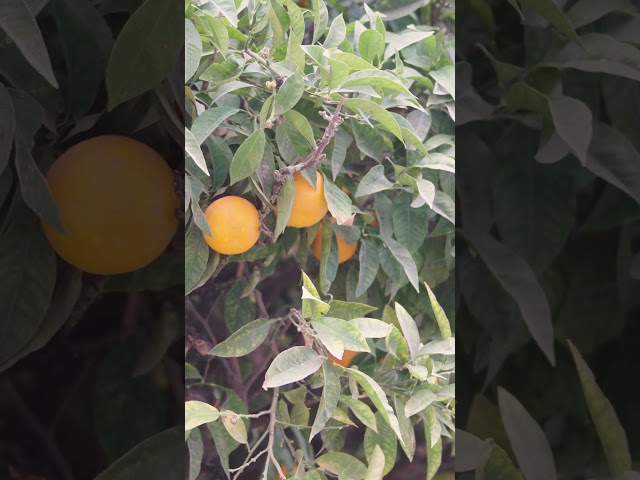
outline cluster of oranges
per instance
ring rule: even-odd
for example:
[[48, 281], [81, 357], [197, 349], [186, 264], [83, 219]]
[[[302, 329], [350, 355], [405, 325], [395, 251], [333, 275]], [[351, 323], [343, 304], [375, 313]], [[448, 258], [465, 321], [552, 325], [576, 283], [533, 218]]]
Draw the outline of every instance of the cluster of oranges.
[[[227, 196], [214, 201], [204, 212], [213, 237], [203, 233], [206, 242], [214, 250], [225, 255], [239, 254], [247, 251], [254, 246], [260, 235], [260, 221], [259, 214], [254, 205], [244, 198], [236, 196]], [[319, 223], [329, 210], [324, 193], [324, 177], [317, 171], [315, 189], [299, 171], [293, 175], [295, 190], [291, 213], [286, 226], [298, 228], [310, 227]], [[341, 236], [337, 235], [338, 255], [338, 262], [343, 263], [353, 256], [357, 248], [357, 242], [347, 244]], [[320, 259], [322, 247], [322, 227], [320, 226], [311, 245], [312, 252], [316, 258]], [[330, 221], [335, 222], [333, 217]]]
[[[67, 262], [85, 272], [103, 275], [110, 275], [135, 271], [150, 264], [164, 252], [178, 229], [177, 211], [180, 204], [173, 173], [162, 157], [149, 146], [130, 138], [114, 135], [104, 135], [85, 140], [70, 148], [53, 163], [45, 177], [58, 211], [62, 231], [43, 221], [43, 232], [54, 250]], [[205, 214], [212, 236], [203, 233], [205, 241], [215, 251], [228, 255], [244, 253], [254, 246], [260, 237], [260, 218], [256, 207], [246, 199], [238, 196], [225, 196], [215, 201], [206, 209]], [[316, 171], [316, 188], [299, 172], [293, 175], [295, 190], [290, 218], [287, 223], [288, 227], [303, 228], [318, 224], [329, 211], [324, 194], [324, 177]], [[337, 234], [338, 260], [340, 264], [352, 257], [357, 249], [357, 242], [349, 244]], [[322, 246], [322, 230], [321, 225], [310, 247], [314, 256], [320, 260]]]

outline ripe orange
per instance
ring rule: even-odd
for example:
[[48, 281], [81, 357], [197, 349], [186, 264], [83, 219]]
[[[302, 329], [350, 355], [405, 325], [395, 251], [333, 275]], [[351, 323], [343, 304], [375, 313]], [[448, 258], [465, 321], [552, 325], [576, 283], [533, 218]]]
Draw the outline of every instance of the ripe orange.
[[52, 165], [45, 176], [59, 212], [65, 234], [43, 222], [44, 234], [54, 250], [67, 262], [84, 272], [107, 275], [130, 272], [147, 266], [164, 252], [178, 229], [177, 210], [181, 202], [175, 191], [173, 173], [163, 158], [155, 150], [140, 142], [123, 136], [105, 135], [80, 142], [66, 151]]
[[379, 227], [379, 224], [377, 220], [376, 214], [373, 212], [370, 213], [373, 215], [373, 219], [371, 223], [370, 222], [370, 226], [375, 228]]
[[[341, 264], [350, 259], [354, 254], [357, 249], [358, 241], [348, 245], [338, 234], [336, 237], [338, 248], [338, 263]], [[314, 255], [318, 260], [321, 258], [322, 242], [322, 225], [319, 226], [316, 236], [311, 244], [311, 248]], [[331, 217], [331, 222], [335, 222], [335, 218]]]
[[214, 250], [222, 254], [230, 255], [244, 253], [254, 246], [260, 235], [260, 222], [258, 212], [254, 205], [244, 198], [236, 196], [226, 196], [215, 201], [204, 211], [212, 236], [202, 233], [206, 243]]
[[[287, 467], [283, 464], [281, 462], [280, 467], [282, 471], [282, 472], [285, 476], [284, 478], [288, 477], [289, 475]], [[297, 464], [294, 469], [294, 476], [296, 472], [297, 474], [298, 468]], [[283, 478], [282, 476], [281, 478]]]
[[342, 366], [346, 368], [350, 365], [352, 360], [361, 352], [357, 352], [348, 350], [345, 350], [342, 359], [338, 359], [329, 353], [328, 361], [333, 364], [337, 364]]
[[320, 221], [328, 211], [328, 206], [324, 194], [324, 177], [318, 172], [316, 172], [316, 189], [314, 190], [310, 183], [303, 177], [302, 173], [298, 172], [293, 175], [295, 191], [291, 215], [288, 221], [287, 226], [302, 228], [314, 225]]

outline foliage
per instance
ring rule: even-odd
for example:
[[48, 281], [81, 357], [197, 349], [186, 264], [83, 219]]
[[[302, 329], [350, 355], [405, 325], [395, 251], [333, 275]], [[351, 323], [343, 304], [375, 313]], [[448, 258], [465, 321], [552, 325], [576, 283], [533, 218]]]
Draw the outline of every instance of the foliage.
[[465, 0], [459, 7], [457, 31], [460, 48], [456, 74], [460, 95], [456, 133], [463, 151], [456, 184], [462, 225], [457, 247], [457, 282], [461, 306], [458, 318], [465, 378], [458, 391], [460, 407], [457, 458], [461, 478], [549, 479], [560, 478], [636, 478], [640, 433], [637, 412], [638, 388], [625, 372], [639, 365], [630, 338], [637, 338], [638, 286], [637, 267], [639, 152], [634, 104], [639, 95], [638, 2], [558, 1], [516, 0], [507, 2]]
[[[0, 478], [12, 478], [114, 478], [119, 468], [133, 469], [140, 478], [158, 477], [157, 468], [166, 476], [176, 469], [182, 455], [175, 428], [183, 415], [171, 412], [177, 400], [182, 403], [179, 344], [182, 333], [182, 276], [184, 252], [176, 241], [151, 266], [125, 275], [99, 276], [84, 274], [57, 258], [43, 234], [40, 221], [60, 229], [58, 212], [43, 174], [60, 154], [80, 141], [107, 133], [135, 138], [159, 152], [173, 170], [182, 168], [182, 122], [178, 116], [183, 97], [180, 81], [183, 68], [180, 56], [183, 41], [180, 5], [161, 1], [96, 2], [73, 0], [6, 0], [0, 5], [0, 270], [0, 369], [1, 373], [0, 433], [7, 441], [0, 451]], [[93, 212], [87, 223], [100, 220], [100, 212]], [[178, 91], [171, 89], [177, 72]], [[184, 236], [180, 228], [174, 241]], [[106, 185], [117, 192], [118, 184]]]
[[[283, 466], [296, 478], [380, 478], [398, 464], [415, 459], [416, 443], [425, 445], [427, 469], [421, 476], [432, 479], [448, 451], [454, 418], [453, 293], [453, 264], [455, 143], [454, 139], [455, 99], [451, 36], [445, 28], [435, 27], [423, 2], [404, 3], [388, 21], [366, 4], [295, 3], [289, 0], [233, 2], [207, 1], [186, 2], [186, 108], [189, 118], [186, 132], [186, 299], [188, 310], [187, 394], [185, 403], [191, 479], [225, 475], [229, 478], [276, 478]], [[209, 230], [202, 211], [222, 194], [247, 197], [260, 211], [262, 238], [245, 254], [224, 256], [209, 249], [202, 238]], [[304, 228], [287, 227], [295, 191], [291, 175], [299, 171], [314, 186], [317, 171], [322, 174], [329, 215], [318, 224]], [[354, 257], [338, 266], [337, 235], [348, 244], [359, 244]], [[361, 352], [347, 369], [327, 360], [329, 353], [340, 359], [345, 350]], [[317, 261], [308, 254], [321, 224], [322, 247]]]

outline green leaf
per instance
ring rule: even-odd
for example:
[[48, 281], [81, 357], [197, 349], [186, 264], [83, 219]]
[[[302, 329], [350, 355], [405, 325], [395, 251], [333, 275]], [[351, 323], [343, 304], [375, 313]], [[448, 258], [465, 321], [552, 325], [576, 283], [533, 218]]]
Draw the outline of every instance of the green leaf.
[[372, 463], [372, 455], [375, 447], [379, 447], [383, 453], [384, 459], [384, 463], [383, 474], [386, 475], [391, 471], [395, 463], [397, 454], [397, 441], [395, 436], [389, 425], [383, 420], [382, 415], [378, 412], [376, 416], [378, 428], [378, 433], [372, 430], [367, 428], [365, 432], [363, 445], [366, 457], [368, 462]]
[[286, 59], [294, 62], [300, 71], [304, 72], [305, 64], [305, 54], [301, 47], [301, 43], [299, 39], [295, 33], [291, 33], [288, 40]]
[[[313, 10], [314, 26], [312, 43], [315, 44], [323, 35], [327, 27], [328, 21], [328, 11], [326, 6], [324, 0], [312, 0]], [[298, 37], [302, 39], [302, 36]]]
[[185, 431], [192, 429], [204, 424], [212, 422], [218, 419], [220, 415], [220, 413], [218, 409], [212, 405], [201, 401], [185, 401]]
[[452, 334], [451, 330], [450, 323], [443, 309], [440, 305], [432, 290], [426, 282], [424, 282], [425, 289], [427, 290], [432, 310], [433, 310], [436, 322], [439, 328], [443, 339], [450, 339]]
[[54, 74], [48, 52], [45, 43], [34, 15], [29, 6], [25, 0], [4, 0], [0, 5], [0, 27], [14, 43], [32, 67], [47, 80], [53, 87], [58, 88], [58, 84]]
[[396, 302], [395, 303], [395, 310], [401, 330], [407, 342], [411, 358], [415, 357], [420, 346], [420, 335], [415, 321], [409, 314], [403, 306]]
[[329, 317], [324, 317], [311, 322], [311, 324], [316, 331], [320, 339], [325, 346], [334, 357], [341, 359], [345, 350], [364, 352], [371, 352], [365, 338], [358, 329], [345, 320]]
[[351, 216], [351, 199], [339, 188], [323, 173], [324, 181], [324, 193], [330, 213], [337, 221], [339, 225], [347, 221]]
[[613, 185], [633, 198], [636, 202], [640, 203], [640, 154], [627, 137], [614, 128], [602, 123], [595, 124], [593, 139], [588, 154], [586, 166], [590, 171]]
[[385, 109], [379, 105], [369, 100], [350, 98], [344, 102], [344, 106], [357, 113], [361, 111], [375, 119], [386, 129], [396, 136], [401, 141], [403, 140], [400, 128], [394, 117]]
[[245, 64], [245, 58], [238, 55], [230, 55], [222, 63], [214, 63], [207, 68], [200, 76], [200, 80], [206, 81], [213, 85], [221, 85], [229, 83], [238, 78], [243, 72]]
[[412, 422], [406, 414], [404, 404], [398, 395], [394, 394], [393, 397], [395, 409], [402, 434], [403, 435], [404, 445], [401, 445], [409, 461], [412, 462], [416, 451], [416, 442], [414, 426]]
[[224, 300], [224, 317], [228, 327], [231, 332], [235, 332], [243, 326], [248, 324], [256, 318], [256, 311], [257, 309], [255, 300], [243, 295], [249, 283], [245, 278], [239, 278], [228, 291]]
[[305, 378], [317, 371], [322, 365], [325, 358], [317, 354], [313, 349], [303, 346], [294, 346], [280, 353], [273, 361], [266, 372], [264, 382], [262, 386], [265, 390], [296, 382]]
[[373, 450], [370, 454], [368, 459], [369, 463], [366, 474], [365, 475], [364, 480], [379, 480], [383, 478], [383, 474], [385, 467], [385, 456], [382, 450], [378, 444], [376, 444]]
[[240, 109], [226, 106], [209, 108], [196, 117], [191, 128], [191, 132], [199, 145], [201, 145], [222, 123], [225, 120], [229, 117], [241, 111]]
[[567, 341], [576, 366], [588, 408], [606, 457], [609, 469], [610, 475], [619, 475], [632, 468], [632, 462], [629, 447], [624, 429], [619, 420], [611, 403], [599, 387], [592, 372], [572, 342]]
[[275, 98], [275, 114], [283, 114], [293, 108], [301, 98], [304, 91], [304, 81], [299, 71], [298, 71], [286, 79], [278, 91]]
[[233, 27], [238, 28], [238, 22], [237, 9], [234, 0], [209, 0], [210, 3], [219, 10], [219, 11], [229, 22]]
[[66, 268], [59, 279], [56, 286], [53, 296], [42, 322], [38, 330], [28, 343], [8, 361], [0, 366], [0, 371], [5, 370], [27, 355], [40, 349], [47, 345], [54, 336], [67, 321], [80, 295], [82, 287], [82, 272], [74, 268]]
[[551, 364], [555, 364], [554, 342], [553, 329], [549, 304], [545, 293], [528, 264], [490, 236], [486, 234], [478, 235], [474, 234], [472, 239], [467, 232], [467, 236], [489, 269], [503, 288], [512, 296], [517, 303], [523, 318], [533, 338], [544, 353]]
[[335, 371], [334, 367], [326, 362], [322, 364], [324, 379], [324, 386], [317, 413], [313, 423], [309, 437], [309, 442], [322, 430], [335, 411], [338, 403], [341, 387], [339, 378]]
[[581, 45], [581, 42], [573, 27], [559, 6], [552, 0], [519, 0], [524, 4], [544, 17], [558, 29], [570, 38], [574, 42]]
[[[114, 44], [106, 71], [106, 83], [109, 102], [108, 106], [109, 112], [122, 103], [146, 92], [157, 86], [168, 76], [178, 57], [183, 43], [183, 29], [177, 26], [175, 19], [181, 16], [181, 5], [177, 2], [167, 2], [163, 0], [146, 0], [130, 17], [120, 32]], [[162, 44], [164, 48], [157, 47]]]
[[343, 319], [348, 321], [357, 318], [362, 317], [367, 314], [377, 310], [377, 307], [372, 306], [360, 303], [347, 302], [333, 299], [330, 303], [330, 308], [326, 315], [332, 317]]
[[394, 184], [387, 179], [384, 172], [384, 167], [381, 165], [376, 165], [367, 172], [358, 185], [358, 187], [355, 196], [357, 198], [387, 190], [394, 188]]
[[363, 70], [352, 73], [345, 79], [340, 88], [347, 88], [361, 86], [367, 86], [375, 88], [379, 88], [391, 92], [403, 93], [412, 97], [413, 99], [413, 94], [404, 85], [398, 77], [386, 71], [380, 70], [373, 71], [367, 70]]
[[408, 279], [417, 292], [419, 292], [419, 282], [416, 264], [408, 250], [401, 244], [395, 240], [389, 237], [386, 237], [382, 239], [393, 256], [403, 267]]
[[277, 321], [275, 320], [264, 320], [258, 319], [242, 327], [225, 340], [217, 344], [209, 353], [209, 355], [223, 357], [239, 357], [244, 356], [253, 351], [261, 345], [268, 335], [272, 325]]
[[203, 51], [202, 42], [198, 31], [191, 20], [185, 18], [185, 83], [195, 74], [199, 66]]
[[455, 100], [455, 66], [449, 65], [437, 70], [429, 72], [429, 75]]
[[277, 202], [278, 208], [276, 222], [274, 229], [274, 236], [276, 240], [284, 231], [292, 211], [295, 192], [295, 187], [293, 179], [291, 175], [287, 175], [284, 180], [282, 188], [278, 196]]
[[[408, 345], [406, 340], [398, 329], [393, 325], [387, 334], [385, 340], [385, 344], [388, 354], [396, 358], [403, 363], [407, 362], [409, 359], [409, 354]], [[425, 368], [423, 367], [415, 367], [412, 371], [412, 367], [410, 364], [408, 368], [411, 373], [414, 373], [415, 368]]]
[[384, 40], [382, 36], [378, 31], [371, 29], [363, 31], [358, 40], [358, 52], [363, 59], [369, 63], [376, 64], [379, 58], [383, 57], [384, 51]]
[[250, 176], [255, 173], [259, 166], [264, 153], [265, 145], [265, 133], [263, 129], [258, 129], [251, 134], [239, 147], [233, 157], [230, 168], [230, 182], [232, 185]]
[[389, 424], [399, 440], [401, 444], [404, 444], [397, 417], [395, 415], [382, 388], [370, 377], [364, 373], [352, 368], [347, 368], [346, 372], [356, 380], [371, 400], [384, 420]]
[[285, 0], [283, 5], [286, 5], [290, 21], [291, 32], [298, 40], [304, 37], [305, 30], [305, 26], [304, 19], [302, 11], [294, 1], [290, 0]]
[[391, 58], [395, 53], [400, 51], [409, 46], [419, 42], [433, 35], [436, 31], [405, 31], [399, 35], [392, 32], [387, 32], [386, 34], [388, 46], [385, 51], [384, 60]]
[[196, 480], [201, 471], [202, 461], [204, 453], [204, 448], [202, 438], [199, 429], [192, 429], [187, 440], [187, 444], [189, 452], [189, 473], [188, 480]]
[[455, 204], [451, 198], [445, 193], [439, 190], [436, 190], [432, 207], [431, 205], [432, 210], [446, 219], [450, 222], [455, 225]]
[[188, 229], [185, 238], [184, 268], [185, 276], [185, 291], [190, 291], [200, 280], [206, 268], [210, 252], [210, 249], [204, 240], [202, 232], [193, 224]]
[[216, 48], [217, 48], [223, 56], [227, 55], [229, 44], [229, 33], [226, 26], [219, 20], [206, 13], [205, 12], [204, 16], [210, 28], [211, 36], [211, 40]]
[[343, 42], [346, 37], [346, 27], [344, 19], [342, 13], [334, 18], [332, 22], [328, 33], [322, 46], [327, 49], [340, 46], [339, 45]]
[[429, 211], [426, 206], [414, 207], [411, 198], [411, 193], [403, 192], [394, 199], [393, 204], [394, 211], [393, 220], [393, 228], [396, 239], [404, 246], [406, 247], [410, 254], [414, 254], [425, 242], [428, 234], [429, 218]]
[[357, 328], [365, 338], [383, 338], [387, 336], [392, 326], [389, 324], [383, 321], [371, 318], [354, 318], [348, 322]]
[[[350, 69], [354, 71], [369, 70], [376, 70], [376, 68], [370, 63], [363, 59], [358, 56], [351, 53], [338, 51], [332, 54], [331, 58], [338, 60], [346, 64]], [[376, 72], [380, 74], [380, 71]]]
[[512, 87], [507, 95], [507, 101], [510, 107], [526, 109], [540, 114], [553, 123], [557, 133], [560, 137], [584, 165], [586, 162], [586, 156], [592, 135], [592, 115], [590, 110], [585, 104], [578, 100], [567, 96], [546, 96], [523, 82], [519, 82]]
[[94, 479], [96, 480], [121, 480], [125, 478], [184, 478], [184, 440], [181, 428], [177, 427], [160, 433], [142, 442], [112, 464], [103, 472]]
[[376, 417], [370, 407], [365, 403], [352, 397], [341, 395], [338, 400], [351, 409], [355, 416], [367, 427], [375, 432], [378, 432]]
[[455, 354], [455, 337], [449, 337], [442, 340], [437, 340], [429, 342], [421, 347], [417, 352], [417, 356], [424, 355], [435, 355], [433, 354], [451, 355]]
[[302, 134], [302, 135], [307, 141], [310, 147], [315, 147], [315, 140], [312, 128], [308, 120], [305, 116], [298, 112], [294, 110], [290, 110], [284, 114], [287, 123], [295, 127], [296, 130]]
[[358, 281], [355, 295], [358, 298], [366, 292], [376, 279], [379, 267], [379, 259], [377, 249], [371, 241], [367, 240], [364, 240], [360, 242]]
[[422, 411], [434, 401], [440, 399], [437, 395], [430, 390], [426, 389], [418, 391], [411, 396], [407, 402], [405, 406], [405, 415], [409, 417], [418, 413]]
[[107, 63], [113, 44], [113, 35], [109, 26], [105, 19], [91, 3], [80, 0], [54, 0], [49, 2], [52, 14], [56, 22], [67, 67], [66, 91], [67, 101], [70, 109], [75, 115], [85, 114], [92, 106], [103, 82]]
[[430, 425], [426, 422], [424, 422], [425, 439], [427, 445], [431, 445], [431, 448], [427, 448], [427, 471], [426, 480], [433, 480], [435, 477], [442, 463], [442, 439], [439, 437], [436, 439], [430, 429]]
[[185, 127], [184, 130], [185, 145], [185, 149], [186, 153], [190, 156], [198, 167], [208, 176], [210, 175], [207, 166], [206, 161], [203, 154], [201, 149], [200, 144], [191, 131]]
[[358, 459], [346, 453], [340, 452], [330, 452], [321, 456], [316, 459], [316, 463], [324, 470], [341, 478], [352, 480], [362, 480], [366, 474], [367, 470], [366, 466]]
[[576, 29], [594, 22], [599, 19], [611, 13], [625, 13], [634, 16], [638, 13], [636, 8], [627, 0], [614, 0], [606, 2], [602, 2], [597, 0], [581, 0], [571, 6], [571, 7], [566, 13], [567, 18], [573, 27]]
[[0, 251], [12, 253], [0, 256], [0, 268], [2, 272], [0, 279], [0, 307], [3, 314], [0, 318], [0, 365], [4, 364], [31, 342], [41, 326], [53, 295], [56, 279], [56, 257], [43, 235], [36, 218], [24, 207], [14, 213], [13, 219], [0, 239]]
[[324, 316], [330, 308], [326, 302], [322, 301], [318, 292], [315, 286], [309, 277], [302, 271], [303, 286], [302, 305], [302, 313], [303, 318], [315, 320]]
[[15, 138], [15, 166], [20, 182], [20, 186], [23, 200], [42, 220], [59, 231], [65, 232], [57, 206], [45, 177], [43, 176], [24, 141], [18, 132]]
[[481, 466], [483, 462], [487, 459], [492, 448], [491, 443], [483, 440], [463, 430], [456, 428], [455, 432], [456, 446], [456, 472], [463, 472], [475, 470]]
[[225, 428], [231, 437], [240, 444], [248, 444], [247, 432], [247, 428], [244, 422], [237, 414], [229, 410], [222, 410], [221, 420]]
[[519, 466], [526, 479], [546, 479], [553, 480], [557, 478], [556, 468], [554, 462], [553, 455], [546, 436], [542, 429], [515, 397], [501, 387], [498, 387], [498, 398], [501, 417]]

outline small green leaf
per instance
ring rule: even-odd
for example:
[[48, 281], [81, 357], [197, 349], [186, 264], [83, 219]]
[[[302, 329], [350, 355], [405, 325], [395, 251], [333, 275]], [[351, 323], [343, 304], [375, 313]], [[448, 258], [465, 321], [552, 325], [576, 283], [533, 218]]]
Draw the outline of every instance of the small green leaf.
[[295, 185], [291, 175], [287, 175], [284, 180], [282, 188], [277, 198], [277, 204], [278, 208], [277, 213], [276, 224], [274, 228], [274, 240], [278, 238], [284, 231], [288, 222], [292, 211], [295, 192]]
[[224, 426], [227, 431], [232, 438], [236, 441], [241, 444], [248, 444], [247, 433], [247, 428], [245, 424], [239, 416], [229, 410], [222, 410], [222, 414], [221, 419]]
[[352, 397], [341, 395], [339, 401], [349, 407], [356, 417], [367, 427], [376, 432], [378, 431], [376, 417], [370, 407], [365, 403]]
[[203, 51], [202, 42], [198, 31], [191, 20], [185, 18], [185, 84], [195, 73], [199, 66]]
[[508, 437], [521, 470], [527, 479], [546, 479], [553, 480], [557, 478], [557, 474], [552, 451], [546, 436], [542, 429], [515, 397], [501, 387], [498, 387], [498, 396], [500, 412]]
[[201, 401], [185, 401], [185, 431], [192, 429], [204, 424], [215, 421], [219, 418], [220, 414], [219, 410], [212, 405]]
[[325, 358], [317, 354], [313, 349], [303, 346], [294, 346], [282, 352], [273, 360], [266, 373], [263, 385], [263, 389], [273, 388], [292, 383], [304, 379], [318, 370], [322, 365]]
[[369, 318], [355, 318], [349, 321], [349, 322], [359, 330], [365, 338], [383, 338], [387, 336], [392, 327], [392, 325], [377, 319]]
[[383, 240], [395, 259], [404, 267], [404, 270], [410, 282], [417, 292], [419, 292], [419, 282], [416, 264], [408, 250], [402, 244], [388, 237], [383, 239]]
[[266, 339], [273, 324], [277, 320], [264, 320], [258, 319], [242, 327], [231, 335], [229, 338], [218, 344], [209, 352], [209, 355], [223, 357], [239, 357], [244, 356], [253, 351]]
[[345, 320], [329, 317], [324, 317], [311, 322], [311, 324], [316, 331], [320, 339], [325, 346], [334, 357], [341, 359], [345, 350], [364, 352], [371, 352], [364, 336], [360, 333], [358, 329]]
[[338, 224], [341, 224], [347, 221], [351, 216], [351, 199], [326, 176], [323, 173], [324, 179], [324, 195], [331, 215], [337, 220]]
[[329, 31], [323, 44], [323, 47], [327, 49], [339, 46], [344, 40], [346, 36], [346, 27], [344, 19], [342, 13], [334, 18], [330, 27]]
[[220, 107], [213, 107], [206, 110], [201, 114], [196, 117], [190, 130], [199, 145], [201, 145], [225, 119], [241, 111], [240, 109], [226, 106], [222, 106]]
[[264, 153], [265, 143], [265, 133], [263, 129], [258, 129], [251, 134], [240, 146], [233, 157], [230, 168], [230, 182], [232, 185], [250, 176], [255, 173], [259, 166]]
[[302, 97], [304, 90], [304, 81], [299, 71], [297, 71], [292, 75], [286, 79], [278, 91], [275, 98], [275, 114], [284, 114], [294, 107]]
[[366, 474], [367, 468], [360, 460], [346, 453], [340, 452], [330, 452], [321, 456], [316, 459], [316, 463], [324, 470], [341, 478], [352, 480], [362, 480]]
[[199, 168], [208, 176], [210, 175], [207, 166], [200, 144], [191, 131], [185, 127], [184, 131], [185, 145], [185, 150]]
[[381, 34], [375, 30], [370, 29], [364, 31], [360, 36], [358, 40], [358, 52], [363, 59], [369, 63], [374, 64], [378, 63], [378, 59], [382, 57], [384, 53], [384, 40]]
[[428, 293], [431, 306], [434, 313], [435, 319], [438, 325], [443, 339], [447, 339], [451, 337], [452, 333], [451, 330], [450, 323], [443, 309], [440, 305], [432, 290], [426, 282], [423, 283]]
[[393, 134], [401, 141], [403, 140], [400, 128], [396, 120], [386, 109], [375, 103], [369, 100], [353, 98], [349, 98], [344, 103], [345, 107], [357, 113], [361, 111], [370, 116], [380, 123], [383, 127]]
[[150, 90], [160, 84], [168, 76], [178, 57], [183, 43], [183, 28], [177, 27], [175, 19], [181, 16], [181, 5], [177, 2], [167, 2], [163, 0], [147, 0], [130, 17], [120, 32], [114, 44], [106, 71], [106, 83], [109, 101], [108, 110], [112, 111], [118, 105]]
[[377, 193], [382, 191], [389, 190], [394, 188], [394, 184], [387, 179], [384, 172], [384, 167], [381, 165], [376, 165], [367, 172], [361, 180], [358, 186], [355, 196], [357, 198]]
[[405, 415], [409, 417], [418, 413], [422, 411], [434, 401], [439, 398], [436, 394], [431, 391], [427, 389], [423, 389], [418, 391], [411, 396], [407, 402], [405, 406]]
[[567, 341], [575, 363], [588, 407], [606, 456], [610, 475], [620, 475], [633, 467], [628, 443], [624, 429], [619, 420], [611, 403], [599, 387], [592, 372], [572, 342]]
[[370, 240], [363, 240], [360, 244], [358, 281], [355, 294], [358, 298], [365, 293], [375, 280], [379, 269], [379, 259], [377, 249]]
[[312, 43], [315, 44], [324, 34], [327, 27], [328, 21], [328, 11], [324, 0], [312, 0], [314, 24], [313, 35]]
[[372, 455], [375, 447], [379, 447], [383, 453], [384, 459], [383, 474], [386, 475], [391, 471], [395, 463], [397, 454], [397, 441], [395, 436], [389, 425], [384, 421], [379, 411], [376, 415], [378, 428], [378, 433], [368, 428], [365, 432], [363, 445], [367, 461], [371, 463], [372, 459]]
[[405, 339], [406, 339], [411, 357], [413, 359], [416, 355], [420, 346], [420, 335], [415, 321], [409, 314], [403, 306], [396, 302], [395, 303], [395, 310], [398, 320], [400, 326]]
[[0, 5], [0, 27], [13, 42], [33, 68], [45, 78], [53, 87], [58, 88], [58, 84], [53, 71], [46, 45], [35, 17], [28, 4], [25, 0], [4, 0]]
[[377, 310], [377, 307], [375, 307], [361, 303], [347, 302], [339, 300], [332, 300], [330, 303], [330, 309], [326, 315], [332, 317], [338, 318], [349, 321], [350, 320], [361, 317]]
[[322, 430], [335, 411], [337, 406], [341, 388], [339, 378], [333, 366], [325, 362], [323, 364], [324, 386], [318, 409], [309, 437], [309, 442]]

